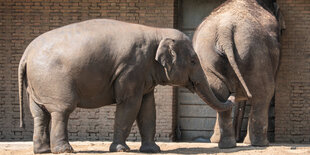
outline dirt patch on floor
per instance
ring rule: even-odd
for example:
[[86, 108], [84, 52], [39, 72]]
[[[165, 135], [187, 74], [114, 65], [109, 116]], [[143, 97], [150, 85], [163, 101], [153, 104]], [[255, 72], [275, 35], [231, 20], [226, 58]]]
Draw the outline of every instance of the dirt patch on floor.
[[[310, 155], [310, 144], [272, 144], [268, 147], [254, 147], [243, 144], [237, 144], [237, 148], [227, 149], [219, 149], [215, 143], [179, 143], [173, 142], [169, 143], [160, 142], [156, 143], [161, 147], [162, 152], [158, 154], [167, 154], [171, 155], [176, 154], [239, 154], [255, 155], [259, 154], [274, 155], [300, 154], [304, 155], [308, 154]], [[100, 154], [124, 154], [124, 153], [111, 153], [108, 151], [109, 149], [110, 142], [70, 142], [76, 152], [72, 153], [65, 153], [66, 155], [75, 154], [81, 155]], [[0, 155], [32, 155], [32, 142], [0, 142]], [[129, 142], [127, 143], [131, 150], [132, 151], [125, 153], [125, 154], [143, 154], [138, 151], [140, 146], [140, 142]]]

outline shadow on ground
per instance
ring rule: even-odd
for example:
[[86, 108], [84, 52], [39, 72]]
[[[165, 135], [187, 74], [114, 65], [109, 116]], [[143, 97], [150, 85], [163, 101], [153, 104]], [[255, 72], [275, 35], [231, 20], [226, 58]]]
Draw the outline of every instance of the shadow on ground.
[[[159, 153], [166, 154], [195, 154], [210, 153], [214, 154], [219, 153], [233, 153], [250, 150], [262, 150], [266, 149], [266, 147], [262, 147], [244, 146], [237, 146], [236, 148], [224, 149], [220, 149], [217, 147], [206, 148], [202, 147], [194, 147], [180, 148], [168, 150], [164, 150]], [[107, 151], [93, 150], [89, 150], [87, 151], [77, 151], [73, 153], [93, 154], [106, 153], [112, 153]], [[131, 150], [130, 153], [135, 153], [144, 154], [137, 150]]]
[[75, 151], [72, 153], [77, 154], [97, 154], [110, 153], [109, 151], [95, 150], [84, 150], [86, 151], [82, 150], [84, 151]]
[[180, 148], [169, 150], [163, 151], [160, 153], [164, 153], [168, 154], [170, 153], [177, 154], [193, 154], [210, 153], [233, 153], [241, 151], [254, 150], [263, 150], [267, 148], [265, 147], [261, 147], [243, 146], [237, 146], [236, 148], [224, 149], [220, 149], [217, 147], [206, 148], [202, 147], [186, 148]]

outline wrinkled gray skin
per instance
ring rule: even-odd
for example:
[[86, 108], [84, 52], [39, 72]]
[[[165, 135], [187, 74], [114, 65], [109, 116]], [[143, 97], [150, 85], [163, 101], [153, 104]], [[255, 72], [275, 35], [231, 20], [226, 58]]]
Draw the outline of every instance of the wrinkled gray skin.
[[[193, 42], [195, 51], [196, 51], [209, 82], [211, 89], [220, 101], [224, 101], [228, 98], [230, 94], [235, 94], [235, 103], [246, 99], [252, 105], [249, 116], [247, 135], [244, 142], [255, 146], [268, 146], [268, 142], [267, 137], [269, 104], [274, 94], [275, 88], [275, 77], [279, 62], [279, 55], [280, 55], [278, 38], [279, 34], [279, 25], [273, 11], [274, 10], [272, 1], [250, 0], [229, 0], [212, 12], [200, 25], [197, 29], [194, 35]], [[219, 148], [228, 148], [235, 147], [236, 143], [234, 129], [232, 125], [231, 110], [223, 112], [218, 112], [217, 120], [211, 142], [219, 142]]]
[[[179, 31], [172, 29], [161, 29], [111, 20], [97, 19], [73, 24], [50, 31], [36, 38], [27, 48], [20, 62], [19, 69], [19, 90], [22, 119], [22, 95], [23, 81], [25, 81], [29, 98], [31, 112], [34, 119], [34, 131], [33, 140], [35, 153], [51, 152], [55, 153], [72, 152], [73, 150], [68, 141], [67, 127], [69, 115], [76, 107], [85, 108], [95, 108], [116, 103], [116, 111], [113, 142], [110, 147], [110, 151], [128, 151], [129, 149], [125, 142], [130, 132], [133, 123], [136, 119], [142, 139], [141, 152], [159, 152], [160, 148], [154, 142], [156, 118], [154, 99], [154, 87], [159, 84], [164, 85], [177, 85], [186, 87], [195, 92], [214, 109], [221, 111], [231, 109], [233, 105], [231, 101], [220, 102], [212, 92], [204, 74], [197, 56], [188, 37]], [[49, 123], [51, 123], [51, 129], [49, 132]], [[24, 123], [21, 118], [21, 126]]]

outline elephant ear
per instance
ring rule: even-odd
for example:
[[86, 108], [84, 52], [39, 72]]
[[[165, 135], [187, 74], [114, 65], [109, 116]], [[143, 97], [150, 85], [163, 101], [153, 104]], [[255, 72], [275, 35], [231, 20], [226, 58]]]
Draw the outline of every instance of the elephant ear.
[[[166, 74], [171, 72], [172, 66], [174, 62], [175, 64], [176, 58], [176, 54], [174, 50], [175, 41], [174, 40], [169, 38], [164, 38], [166, 39], [162, 39], [160, 42], [157, 50], [155, 59], [165, 68], [166, 72]], [[168, 74], [167, 76], [169, 77]]]
[[279, 26], [279, 35], [281, 35], [283, 30], [287, 29], [286, 28], [286, 26], [285, 22], [284, 17], [280, 8], [278, 4], [276, 3], [277, 2], [273, 3], [275, 9], [274, 12], [275, 15], [277, 20], [278, 20]]

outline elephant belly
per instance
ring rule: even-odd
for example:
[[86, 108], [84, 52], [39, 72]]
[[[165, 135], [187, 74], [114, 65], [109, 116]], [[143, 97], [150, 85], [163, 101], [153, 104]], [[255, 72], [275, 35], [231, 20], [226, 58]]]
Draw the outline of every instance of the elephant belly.
[[84, 108], [98, 108], [106, 105], [110, 105], [114, 103], [113, 95], [112, 91], [104, 91], [90, 97], [86, 97], [82, 96], [80, 98], [79, 104], [78, 102], [77, 107]]
[[113, 104], [113, 87], [110, 81], [111, 77], [112, 76], [110, 71], [108, 71], [108, 69], [112, 68], [107, 65], [108, 67], [103, 67], [98, 64], [90, 64], [83, 66], [83, 70], [77, 73], [74, 77], [76, 84], [75, 88], [77, 88], [79, 99], [77, 106], [83, 108], [96, 108], [107, 105]]

